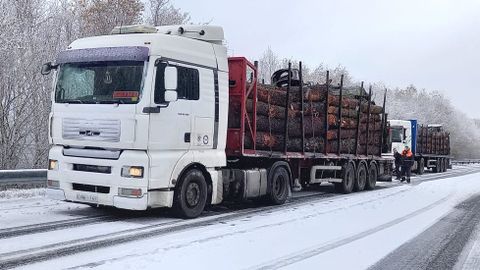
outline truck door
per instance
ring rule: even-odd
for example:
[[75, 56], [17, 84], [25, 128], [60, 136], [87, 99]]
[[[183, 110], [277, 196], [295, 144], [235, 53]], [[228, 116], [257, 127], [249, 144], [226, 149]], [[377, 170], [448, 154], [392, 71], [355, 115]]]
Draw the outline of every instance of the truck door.
[[[192, 123], [193, 119], [191, 113], [193, 103], [197, 100], [199, 95], [199, 79], [198, 70], [193, 68], [170, 61], [168, 63], [157, 60], [154, 74], [153, 89], [151, 93], [151, 108], [149, 130], [149, 138], [148, 149], [150, 158], [151, 170], [150, 188], [163, 188], [171, 185], [169, 181], [173, 170], [181, 158], [187, 153], [191, 146], [192, 134]], [[165, 79], [164, 81], [165, 68], [169, 65], [177, 68], [177, 92], [178, 100], [171, 102], [165, 102]]]
[[[199, 67], [198, 69], [200, 77], [200, 95], [197, 101], [191, 110], [192, 118], [192, 139], [191, 150], [204, 150], [213, 148], [214, 140], [214, 128], [215, 102], [214, 79], [214, 73], [212, 69], [210, 69]], [[201, 158], [199, 153], [195, 152], [197, 156], [196, 159]]]

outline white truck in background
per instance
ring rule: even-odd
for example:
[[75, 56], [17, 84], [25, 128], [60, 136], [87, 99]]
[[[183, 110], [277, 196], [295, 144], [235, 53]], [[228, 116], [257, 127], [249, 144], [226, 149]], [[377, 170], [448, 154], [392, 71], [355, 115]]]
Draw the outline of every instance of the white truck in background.
[[416, 120], [388, 120], [390, 129], [391, 153], [393, 153], [393, 149], [397, 149], [400, 153], [404, 150], [405, 146], [409, 147], [414, 155], [415, 161], [411, 171], [413, 171], [420, 175], [424, 173], [425, 168], [430, 169], [434, 172], [444, 172], [451, 167], [450, 162], [450, 134], [444, 131], [442, 125], [434, 124], [430, 124], [426, 126], [419, 125]]

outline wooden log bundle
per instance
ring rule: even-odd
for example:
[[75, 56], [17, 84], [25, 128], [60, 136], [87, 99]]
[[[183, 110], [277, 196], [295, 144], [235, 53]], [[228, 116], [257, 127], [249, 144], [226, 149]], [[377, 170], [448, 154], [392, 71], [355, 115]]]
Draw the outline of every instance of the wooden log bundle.
[[417, 152], [423, 154], [448, 155], [450, 154], [450, 136], [448, 132], [444, 131], [441, 127], [433, 128], [422, 126], [418, 129], [417, 146]]
[[[303, 90], [303, 106], [302, 105], [302, 93], [297, 85], [290, 87], [289, 100], [287, 104], [287, 91], [285, 87], [278, 87], [258, 85], [256, 101], [252, 94], [246, 101], [246, 110], [252, 119], [254, 111], [254, 102], [256, 106], [256, 138], [252, 138], [249, 128], [245, 133], [245, 147], [252, 150], [254, 146], [258, 150], [283, 151], [286, 143], [288, 152], [301, 152], [303, 148], [307, 152], [324, 152], [326, 145], [328, 153], [337, 153], [339, 139], [341, 153], [352, 153], [364, 154], [368, 147], [368, 154], [380, 154], [382, 119], [381, 115], [383, 108], [367, 102], [365, 98], [361, 99], [354, 96], [344, 96], [340, 102], [340, 97], [331, 93], [328, 96], [328, 109], [326, 109], [327, 99], [327, 89], [326, 85], [305, 86]], [[285, 127], [288, 123], [288, 138], [285, 142]], [[302, 134], [304, 138], [304, 148], [302, 144]], [[302, 124], [302, 107], [303, 107], [303, 127]], [[342, 106], [341, 117], [338, 116]], [[325, 132], [328, 123], [328, 133]], [[341, 129], [339, 138], [338, 129]], [[286, 114], [289, 119], [284, 119]], [[368, 124], [368, 137], [367, 134], [367, 122]]]

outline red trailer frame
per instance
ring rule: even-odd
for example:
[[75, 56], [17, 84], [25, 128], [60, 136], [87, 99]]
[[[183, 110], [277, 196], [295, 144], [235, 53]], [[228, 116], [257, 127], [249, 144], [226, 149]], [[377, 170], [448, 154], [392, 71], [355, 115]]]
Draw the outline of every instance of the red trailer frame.
[[[249, 114], [246, 107], [248, 97], [256, 97], [257, 95], [257, 68], [244, 57], [231, 57], [228, 59], [229, 69], [229, 111], [227, 135], [226, 152], [227, 156], [234, 157], [259, 157], [289, 159], [294, 158], [307, 159], [305, 158], [324, 159], [370, 159], [379, 160], [383, 157], [365, 153], [352, 154], [309, 152], [288, 152], [261, 150], [256, 150], [256, 139], [257, 129], [256, 125], [257, 105], [257, 99], [253, 98], [253, 112]], [[245, 149], [245, 137], [249, 135], [252, 139], [252, 149]], [[387, 128], [384, 124], [382, 128]]]

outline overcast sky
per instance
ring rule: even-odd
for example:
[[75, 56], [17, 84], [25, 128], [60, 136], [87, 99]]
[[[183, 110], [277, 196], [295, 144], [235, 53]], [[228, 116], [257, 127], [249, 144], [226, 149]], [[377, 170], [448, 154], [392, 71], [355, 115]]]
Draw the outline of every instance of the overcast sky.
[[347, 67], [356, 80], [375, 82], [381, 81], [390, 86], [404, 87], [410, 84], [430, 90], [438, 90], [444, 93], [451, 99], [453, 104], [472, 117], [480, 118], [480, 68], [480, 0], [403, 0], [399, 1], [377, 0], [293, 1], [277, 0], [235, 1], [209, 0], [195, 1], [177, 0], [173, 3], [182, 10], [190, 12], [193, 22], [209, 22], [213, 24], [223, 26], [230, 51], [237, 55], [244, 55], [255, 61], [269, 45], [279, 56], [302, 60], [312, 67], [322, 62], [331, 67], [341, 64]]

